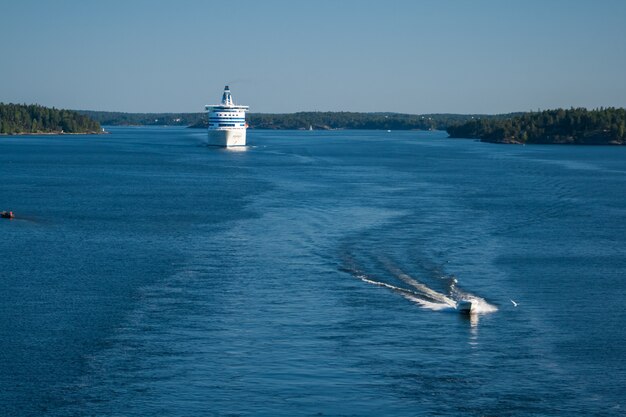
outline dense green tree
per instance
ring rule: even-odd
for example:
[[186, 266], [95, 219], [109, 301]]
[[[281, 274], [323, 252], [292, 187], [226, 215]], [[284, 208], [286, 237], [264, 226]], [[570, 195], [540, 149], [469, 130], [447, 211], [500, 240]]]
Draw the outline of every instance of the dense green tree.
[[451, 138], [475, 138], [488, 142], [511, 143], [561, 143], [584, 144], [626, 144], [626, 109], [620, 108], [602, 108], [595, 110], [589, 110], [582, 108], [572, 108], [567, 110], [563, 109], [549, 110], [536, 113], [532, 112], [506, 118], [493, 118], [467, 121], [467, 122], [449, 126], [447, 130]]
[[0, 103], [0, 133], [5, 134], [28, 133], [47, 133], [62, 132], [69, 133], [99, 133], [101, 130], [99, 123], [86, 116], [70, 110], [60, 110], [53, 108], [47, 108], [39, 105], [9, 104]]

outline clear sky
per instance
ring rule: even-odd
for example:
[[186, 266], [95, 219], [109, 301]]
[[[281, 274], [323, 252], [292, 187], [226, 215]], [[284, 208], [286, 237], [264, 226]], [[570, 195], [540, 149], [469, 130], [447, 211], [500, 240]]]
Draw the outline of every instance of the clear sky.
[[224, 84], [229, 84], [237, 103], [250, 105], [254, 112], [337, 111], [384, 111], [414, 113], [499, 113], [563, 107], [626, 107], [626, 0], [439, 0], [387, 1], [317, 0], [313, 1], [107, 0], [0, 0], [0, 102], [36, 103], [62, 108], [138, 112], [200, 112], [204, 105], [219, 101]]

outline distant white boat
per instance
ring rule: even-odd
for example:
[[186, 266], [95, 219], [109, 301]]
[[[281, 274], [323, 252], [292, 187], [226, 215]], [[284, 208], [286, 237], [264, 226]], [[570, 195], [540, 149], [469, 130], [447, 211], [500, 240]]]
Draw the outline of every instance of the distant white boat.
[[313, 130], [312, 125], [310, 125], [308, 130], [311, 131]]

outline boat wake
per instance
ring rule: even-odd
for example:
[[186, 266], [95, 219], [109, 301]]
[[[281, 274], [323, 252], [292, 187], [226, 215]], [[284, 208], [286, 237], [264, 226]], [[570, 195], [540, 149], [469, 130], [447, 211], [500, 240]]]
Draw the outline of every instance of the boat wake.
[[456, 306], [456, 302], [441, 294], [437, 293], [437, 296], [430, 296], [425, 293], [418, 290], [407, 289], [371, 279], [364, 275], [358, 274], [356, 277], [367, 283], [387, 288], [396, 292], [405, 297], [405, 298], [418, 304], [422, 307], [432, 310], [454, 309]]
[[438, 291], [432, 288], [403, 271], [388, 259], [382, 258], [377, 259], [386, 271], [385, 278], [390, 277], [397, 281], [397, 285], [391, 284], [387, 280], [367, 273], [358, 267], [353, 258], [346, 256], [344, 265], [341, 269], [366, 283], [386, 288], [401, 295], [408, 300], [417, 304], [422, 308], [434, 311], [457, 310], [464, 303], [471, 302], [471, 314], [483, 314], [495, 312], [498, 308], [484, 299], [459, 287], [457, 278], [453, 276], [442, 276], [440, 280], [443, 284], [442, 289]]

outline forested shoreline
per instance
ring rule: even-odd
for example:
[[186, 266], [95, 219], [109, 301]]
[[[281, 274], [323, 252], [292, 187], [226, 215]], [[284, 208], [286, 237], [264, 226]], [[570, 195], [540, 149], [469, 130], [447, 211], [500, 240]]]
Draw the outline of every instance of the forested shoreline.
[[90, 118], [75, 111], [62, 109], [50, 108], [36, 104], [28, 105], [24, 104], [0, 103], [0, 134], [8, 135], [27, 134], [75, 134], [79, 133], [84, 134], [94, 134], [102, 132], [100, 124]]
[[570, 144], [593, 145], [626, 145], [626, 109], [613, 107], [590, 110], [583, 108], [559, 109], [525, 113], [517, 116], [503, 119], [483, 118], [476, 118], [461, 124], [450, 126], [446, 129], [451, 138], [466, 138], [479, 139], [484, 142], [526, 144]]
[[[394, 113], [369, 113], [347, 112], [298, 112], [285, 114], [266, 114], [262, 113], [250, 114], [248, 122], [251, 128], [260, 129], [285, 129], [294, 130], [311, 128], [317, 130], [349, 129], [358, 130], [433, 130], [444, 129], [450, 125], [470, 119], [471, 115], [443, 114], [428, 114], [418, 115]], [[204, 123], [196, 127], [206, 127]], [[484, 115], [481, 117], [496, 117]]]
[[[311, 128], [317, 130], [347, 129], [398, 130], [442, 130], [453, 124], [458, 124], [469, 120], [473, 117], [490, 118], [500, 118], [509, 117], [513, 114], [495, 115], [429, 114], [418, 115], [394, 113], [325, 112], [298, 112], [294, 113], [249, 113], [245, 116], [250, 129], [289, 130], [299, 130]], [[155, 125], [188, 126], [192, 128], [207, 128], [206, 113], [131, 113], [78, 110], [79, 113], [89, 116], [103, 125]]]
[[[250, 129], [301, 130], [305, 129], [324, 130], [342, 129], [399, 130], [446, 130], [451, 138], [463, 138], [478, 139], [485, 142], [523, 144], [561, 144], [626, 145], [626, 109], [609, 107], [591, 110], [583, 108], [558, 109], [534, 112], [491, 115], [431, 114], [417, 115], [393, 113], [323, 112], [302, 112], [281, 114], [251, 113], [247, 114], [247, 122]], [[176, 125], [197, 128], [207, 128], [206, 113], [130, 113], [56, 109], [39, 105], [13, 104], [0, 103], [0, 134], [6, 135], [25, 134], [102, 133], [101, 125]]]

